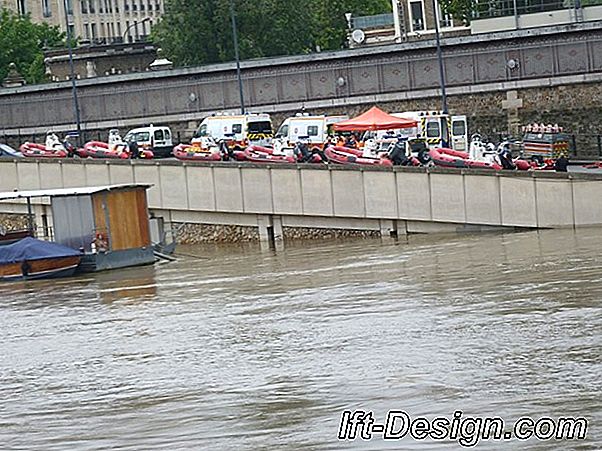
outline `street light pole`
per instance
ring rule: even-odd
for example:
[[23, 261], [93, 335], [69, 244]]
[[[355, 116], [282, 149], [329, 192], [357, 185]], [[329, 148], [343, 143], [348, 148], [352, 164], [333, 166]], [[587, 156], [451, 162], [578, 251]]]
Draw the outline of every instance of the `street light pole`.
[[440, 84], [441, 92], [442, 112], [446, 115], [448, 111], [447, 106], [446, 87], [445, 74], [444, 64], [442, 56], [442, 52], [440, 40], [439, 23], [439, 15], [438, 0], [432, 0], [434, 12], [435, 22], [436, 45], [437, 49], [437, 56], [439, 68]]
[[232, 25], [233, 36], [234, 46], [236, 65], [238, 85], [239, 89], [241, 114], [245, 114], [245, 110], [244, 95], [243, 87], [241, 75], [240, 62], [237, 31], [236, 20], [235, 15], [234, 0], [230, 0], [231, 19]]
[[150, 20], [150, 17], [147, 17], [142, 20], [142, 21], [133, 23], [126, 28], [122, 36], [122, 41], [125, 42], [126, 38], [126, 36], [129, 30], [134, 27], [137, 27], [139, 24], [147, 22]]
[[81, 135], [81, 129], [79, 105], [78, 101], [76, 81], [74, 66], [72, 46], [71, 47], [72, 37], [71, 30], [69, 25], [67, 0], [63, 0], [65, 16], [65, 20], [67, 35], [67, 42], [70, 71], [70, 75], [72, 87], [73, 106], [78, 136], [77, 139], [78, 146], [81, 145], [82, 136]]

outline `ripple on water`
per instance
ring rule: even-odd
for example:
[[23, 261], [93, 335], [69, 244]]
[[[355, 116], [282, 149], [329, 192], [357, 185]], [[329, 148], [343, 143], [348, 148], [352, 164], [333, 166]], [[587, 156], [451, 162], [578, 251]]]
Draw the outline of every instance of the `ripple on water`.
[[[53, 450], [76, 449], [339, 449], [335, 438], [342, 409], [371, 409], [380, 420], [389, 409], [405, 409], [412, 415], [449, 415], [458, 408], [472, 415], [496, 415], [512, 420], [521, 415], [585, 415], [591, 419], [588, 447], [600, 448], [602, 314], [599, 302], [602, 296], [601, 236], [595, 231], [549, 231], [514, 234], [408, 238], [406, 242], [387, 244], [372, 240], [290, 245], [283, 253], [263, 252], [247, 247], [200, 247], [186, 250], [206, 258], [183, 258], [175, 263], [54, 281], [0, 285], [0, 442], [3, 449]], [[379, 449], [387, 444], [378, 440], [360, 447]], [[544, 445], [529, 442], [512, 445], [534, 449]], [[429, 443], [427, 448], [448, 448], [451, 443]], [[404, 449], [427, 445], [403, 441]]]

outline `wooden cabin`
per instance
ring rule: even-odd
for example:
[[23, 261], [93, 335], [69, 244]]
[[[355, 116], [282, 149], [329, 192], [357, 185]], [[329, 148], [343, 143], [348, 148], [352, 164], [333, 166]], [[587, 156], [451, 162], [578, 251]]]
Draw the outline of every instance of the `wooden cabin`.
[[24, 198], [31, 206], [31, 198], [48, 197], [50, 201], [55, 242], [85, 252], [80, 268], [84, 271], [93, 271], [118, 268], [153, 263], [155, 259], [150, 234], [148, 209], [146, 191], [150, 185], [133, 184], [47, 190], [26, 191], [7, 193], [0, 193], [0, 200], [7, 199]]

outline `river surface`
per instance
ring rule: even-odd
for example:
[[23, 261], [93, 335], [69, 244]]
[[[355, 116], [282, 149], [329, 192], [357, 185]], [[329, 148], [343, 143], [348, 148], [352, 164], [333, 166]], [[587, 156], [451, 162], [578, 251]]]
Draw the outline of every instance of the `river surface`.
[[372, 449], [460, 449], [456, 440], [384, 442], [378, 435], [370, 441], [336, 441], [342, 410], [371, 410], [379, 423], [390, 409], [405, 410], [410, 416], [451, 416], [456, 409], [468, 416], [500, 416], [509, 423], [524, 415], [586, 417], [590, 421], [587, 441], [480, 441], [477, 449], [602, 449], [602, 229], [456, 236], [415, 236], [392, 243], [364, 240], [294, 244], [279, 252], [259, 250], [257, 246], [187, 247], [178, 262], [60, 280], [0, 285], [0, 450], [37, 450]]

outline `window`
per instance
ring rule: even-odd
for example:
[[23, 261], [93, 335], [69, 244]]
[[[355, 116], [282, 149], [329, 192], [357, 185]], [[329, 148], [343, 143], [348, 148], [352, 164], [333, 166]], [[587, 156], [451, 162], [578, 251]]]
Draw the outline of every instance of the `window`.
[[203, 137], [207, 136], [207, 124], [202, 124], [199, 128], [195, 134], [195, 137]]
[[89, 0], [89, 7], [88, 9], [91, 14], [95, 14], [95, 0]]
[[51, 17], [52, 13], [51, 12], [50, 1], [48, 0], [42, 0], [42, 6], [43, 16], [46, 17]]
[[242, 124], [233, 124], [232, 127], [232, 133], [237, 134], [243, 133], [242, 132]]
[[453, 19], [452, 15], [446, 12], [442, 12], [440, 5], [439, 6], [438, 10], [439, 24], [440, 28], [449, 28], [453, 27]]
[[90, 40], [90, 31], [89, 24], [85, 23], [84, 26], [84, 30], [85, 38], [86, 40]]
[[154, 140], [157, 141], [162, 141], [165, 139], [164, 136], [163, 130], [158, 130], [154, 131]]
[[439, 122], [437, 121], [431, 121], [427, 122], [426, 130], [426, 134], [427, 138], [436, 138], [440, 137], [440, 129]]
[[272, 125], [270, 121], [258, 121], [254, 122], [250, 122], [247, 128], [249, 133], [262, 133], [271, 134], [272, 132]]
[[159, 0], [155, 0], [155, 11], [160, 11], [160, 2]]
[[132, 11], [137, 11], [137, 5], [135, 1], [136, 0], [133, 0], [132, 3]]
[[100, 28], [101, 26], [101, 35], [99, 36], [104, 37], [106, 36], [105, 25], [104, 23], [101, 23]]
[[452, 134], [455, 136], [461, 136], [465, 135], [466, 131], [466, 125], [464, 121], [460, 120], [456, 121], [453, 121], [452, 126]]
[[119, 22], [117, 22], [117, 37], [121, 37], [122, 36], [121, 27], [121, 23]]
[[313, 126], [308, 126], [307, 131], [307, 135], [310, 136], [318, 136], [318, 126], [317, 126], [311, 125]]
[[103, 7], [103, 0], [99, 0], [98, 3], [98, 7], [99, 13], [103, 13], [104, 12]]
[[130, 9], [129, 4], [127, 0], [125, 0], [124, 5], [124, 10], [127, 12], [129, 12]]
[[148, 11], [152, 11], [153, 8], [151, 0], [148, 0], [147, 7]]
[[145, 9], [144, 1], [142, 0], [140, 2], [140, 11], [144, 11]]
[[87, 0], [80, 0], [80, 5], [81, 13], [83, 14], [87, 14], [88, 12], [88, 5]]
[[171, 139], [170, 131], [169, 130], [165, 130], [165, 140], [167, 140]]
[[93, 40], [97, 38], [97, 26], [94, 22], [92, 25], [91, 23], [91, 36]]
[[66, 0], [67, 4], [67, 13], [68, 15], [72, 15], [73, 13], [73, 4], [72, 0]]
[[289, 126], [287, 123], [286, 125], [282, 125], [278, 131], [278, 136], [281, 137], [288, 137], [289, 127]]
[[27, 14], [26, 3], [26, 1], [24, 0], [17, 0], [18, 11], [19, 15], [23, 15]]
[[424, 22], [424, 12], [423, 5], [422, 1], [410, 1], [411, 28], [413, 32], [420, 31], [425, 29]]

